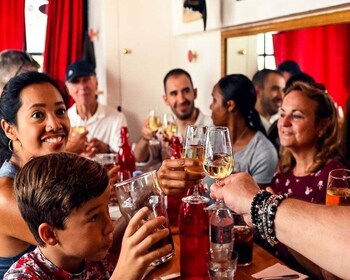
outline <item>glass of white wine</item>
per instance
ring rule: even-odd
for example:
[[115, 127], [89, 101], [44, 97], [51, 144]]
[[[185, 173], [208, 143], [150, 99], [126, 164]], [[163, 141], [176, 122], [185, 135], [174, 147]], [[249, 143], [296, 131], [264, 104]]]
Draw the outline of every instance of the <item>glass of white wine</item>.
[[71, 131], [73, 138], [76, 135], [85, 133], [87, 130], [87, 119], [85, 118], [78, 117], [75, 122], [73, 126], [72, 124]]
[[[191, 158], [199, 161], [200, 162], [199, 166], [187, 167], [186, 171], [190, 173], [192, 172], [194, 173], [203, 172], [203, 165], [202, 167], [203, 160], [203, 156], [205, 136], [207, 130], [207, 126], [203, 126], [189, 125], [187, 127], [182, 156], [184, 158]], [[199, 204], [200, 203], [208, 203], [209, 199], [199, 194], [198, 185], [195, 185], [193, 189], [193, 194], [182, 199], [185, 203]]]
[[176, 134], [177, 130], [175, 118], [173, 114], [169, 113], [164, 113], [163, 116], [162, 128], [163, 130], [163, 136], [167, 138], [168, 139], [170, 139]]
[[161, 129], [162, 125], [162, 124], [160, 116], [157, 110], [152, 109], [152, 110], [149, 111], [148, 118], [148, 126], [153, 132], [157, 132], [160, 127]]
[[350, 206], [350, 170], [344, 169], [335, 169], [330, 171], [328, 179], [326, 198], [326, 205], [339, 206]]
[[[206, 135], [205, 144], [203, 164], [203, 168], [205, 173], [210, 177], [214, 179], [218, 182], [219, 180], [224, 178], [231, 174], [234, 168], [234, 162], [232, 148], [229, 131], [227, 127], [219, 127], [209, 127]], [[207, 206], [207, 210], [215, 210], [223, 204], [223, 201], [218, 200], [212, 205], [208, 207]]]

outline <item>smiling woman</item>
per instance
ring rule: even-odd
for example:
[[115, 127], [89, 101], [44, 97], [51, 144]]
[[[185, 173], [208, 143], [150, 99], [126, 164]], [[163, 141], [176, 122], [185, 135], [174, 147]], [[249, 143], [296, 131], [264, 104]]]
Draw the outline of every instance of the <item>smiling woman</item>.
[[0, 180], [2, 187], [0, 191], [0, 214], [2, 218], [0, 222], [0, 277], [23, 253], [34, 248], [30, 244], [37, 244], [20, 214], [13, 193], [13, 180], [18, 170], [33, 157], [54, 152], [64, 151], [67, 142], [70, 125], [66, 110], [67, 97], [47, 75], [35, 72], [26, 72], [11, 79], [6, 86], [0, 98], [0, 117], [1, 121], [0, 140], [0, 153], [1, 157]]
[[[334, 169], [344, 167], [339, 160], [339, 153], [337, 143], [339, 129], [337, 119], [336, 110], [333, 102], [328, 93], [316, 85], [302, 82], [297, 82], [288, 88], [282, 103], [281, 110], [281, 117], [278, 122], [278, 128], [281, 146], [281, 155], [278, 172], [275, 175], [271, 186], [274, 192], [278, 194], [283, 194], [287, 193], [289, 197], [303, 200], [320, 204], [325, 204], [326, 188], [329, 172]], [[288, 264], [293, 264], [295, 260], [288, 249], [283, 244], [279, 244], [271, 248]]]

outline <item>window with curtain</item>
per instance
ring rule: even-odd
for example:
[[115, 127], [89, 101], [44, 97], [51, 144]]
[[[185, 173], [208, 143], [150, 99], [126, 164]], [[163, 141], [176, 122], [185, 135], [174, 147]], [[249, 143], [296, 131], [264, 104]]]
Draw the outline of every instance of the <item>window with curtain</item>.
[[325, 85], [328, 91], [338, 105], [340, 105], [344, 108], [347, 99], [350, 93], [349, 71], [350, 66], [349, 62], [350, 50], [350, 24], [334, 24], [324, 26], [308, 28], [277, 33], [273, 35], [273, 40], [276, 62], [277, 65], [286, 60], [293, 60], [298, 63], [302, 71], [314, 77], [316, 81]]
[[0, 25], [2, 29], [0, 39], [0, 51], [7, 49], [14, 49], [25, 50], [25, 19], [24, 14], [25, 0], [0, 0]]
[[46, 10], [48, 2], [47, 0], [26, 0], [25, 5], [25, 21], [26, 43], [26, 51], [31, 54], [38, 63], [43, 67], [43, 55], [45, 44], [45, 38], [47, 22], [47, 17]]

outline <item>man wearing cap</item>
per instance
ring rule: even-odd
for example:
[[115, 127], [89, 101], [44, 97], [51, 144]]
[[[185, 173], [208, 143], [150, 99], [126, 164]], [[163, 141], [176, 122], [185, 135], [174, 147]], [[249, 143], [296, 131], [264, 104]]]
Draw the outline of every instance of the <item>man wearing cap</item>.
[[94, 67], [86, 61], [82, 60], [73, 63], [68, 66], [66, 70], [66, 85], [71, 96], [74, 99], [75, 103], [67, 112], [71, 122], [71, 127], [85, 125], [88, 131], [88, 142], [86, 148], [86, 153], [105, 153], [117, 151], [120, 140], [120, 131], [122, 126], [127, 126], [127, 122], [124, 114], [109, 106], [101, 104], [97, 101], [97, 93], [98, 83]]

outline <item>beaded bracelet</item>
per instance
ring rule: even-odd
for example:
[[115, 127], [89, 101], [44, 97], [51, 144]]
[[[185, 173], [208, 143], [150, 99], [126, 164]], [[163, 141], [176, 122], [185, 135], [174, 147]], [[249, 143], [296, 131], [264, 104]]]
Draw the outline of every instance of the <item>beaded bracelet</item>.
[[257, 227], [260, 222], [260, 217], [261, 213], [259, 213], [262, 209], [264, 200], [273, 195], [271, 193], [264, 190], [260, 190], [253, 199], [252, 203], [251, 204], [251, 218], [253, 226]]
[[266, 191], [259, 191], [257, 195], [254, 198], [251, 205], [251, 217], [253, 225], [256, 227], [259, 233], [263, 239], [267, 240], [268, 243], [273, 246], [278, 243], [275, 232], [274, 226], [274, 222], [277, 210], [277, 208], [280, 204], [287, 196], [287, 194], [279, 195], [274, 195]]

